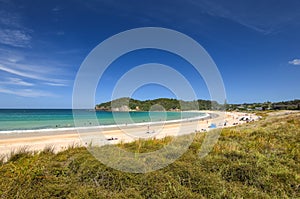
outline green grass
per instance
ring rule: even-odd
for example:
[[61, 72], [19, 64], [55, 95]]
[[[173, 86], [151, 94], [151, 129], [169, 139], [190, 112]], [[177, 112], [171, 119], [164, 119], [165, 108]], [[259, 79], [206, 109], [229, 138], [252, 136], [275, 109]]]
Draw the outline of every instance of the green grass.
[[[209, 155], [203, 158], [199, 158], [198, 153], [205, 135], [200, 133], [196, 135], [194, 141], [182, 156], [172, 164], [160, 170], [144, 174], [125, 173], [108, 167], [96, 160], [85, 148], [73, 147], [57, 154], [53, 153], [53, 147], [49, 146], [42, 153], [30, 153], [25, 148], [12, 153], [8, 161], [4, 163], [0, 156], [0, 198], [300, 198], [300, 112], [290, 115], [267, 116], [258, 122], [250, 123], [232, 128], [224, 129], [217, 143]], [[169, 137], [161, 140], [156, 139], [143, 141], [139, 140], [132, 143], [122, 143], [117, 146], [122, 149], [133, 152], [140, 153], [148, 152], [163, 148], [165, 144], [170, 142], [173, 138]]]

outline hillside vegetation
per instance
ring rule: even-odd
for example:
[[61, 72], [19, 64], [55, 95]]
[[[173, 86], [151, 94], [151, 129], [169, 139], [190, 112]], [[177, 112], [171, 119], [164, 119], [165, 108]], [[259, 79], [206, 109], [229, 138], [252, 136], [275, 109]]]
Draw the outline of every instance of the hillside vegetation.
[[[124, 173], [107, 167], [98, 161], [84, 148], [72, 147], [55, 155], [50, 147], [39, 153], [31, 154], [25, 150], [14, 153], [6, 163], [1, 162], [0, 171], [0, 198], [300, 198], [300, 112], [290, 114], [275, 114], [265, 117], [260, 121], [231, 128], [224, 129], [216, 145], [208, 156], [201, 158], [197, 155], [205, 135], [201, 133], [197, 134], [192, 144], [182, 157], [163, 169], [145, 174]], [[168, 138], [161, 140], [138, 141], [118, 146], [130, 151], [141, 152], [152, 151], [162, 147], [173, 138]]]
[[174, 110], [208, 110], [212, 108], [217, 109], [219, 109], [223, 107], [221, 105], [214, 101], [207, 100], [187, 101], [166, 98], [162, 98], [150, 100], [145, 100], [143, 101], [130, 98], [121, 98], [114, 100], [96, 105], [95, 109], [101, 110], [105, 110], [110, 111], [114, 108], [118, 108], [124, 106], [128, 106], [129, 109], [134, 110], [146, 111], [153, 110], [150, 108], [156, 107], [153, 105], [160, 105], [161, 107], [159, 111], [162, 111], [162, 108], [167, 111]]
[[[143, 101], [130, 98], [120, 98], [114, 100], [96, 105], [95, 109], [99, 110], [110, 111], [115, 108], [119, 108], [125, 105], [129, 110], [146, 111], [153, 110], [154, 105], [160, 105], [163, 109], [167, 111], [182, 110], [221, 110], [219, 109], [226, 110], [240, 110], [244, 111], [251, 110], [300, 110], [300, 100], [294, 100], [279, 102], [250, 103], [238, 104], [229, 104], [225, 102], [224, 104], [220, 104], [216, 101], [204, 100], [186, 101], [174, 99], [164, 98], [155, 99], [151, 100], [145, 100]], [[162, 111], [162, 109], [158, 109], [158, 111]]]

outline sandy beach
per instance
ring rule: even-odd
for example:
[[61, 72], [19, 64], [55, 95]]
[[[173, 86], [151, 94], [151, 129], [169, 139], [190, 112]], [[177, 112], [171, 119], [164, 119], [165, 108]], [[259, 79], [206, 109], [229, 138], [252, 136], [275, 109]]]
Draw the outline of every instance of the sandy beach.
[[[239, 120], [244, 117], [248, 120], [256, 120], [260, 118], [251, 114], [249, 114], [238, 112], [228, 112], [204, 111], [209, 114], [211, 116], [201, 119], [187, 119], [179, 121], [164, 123], [143, 123], [131, 125], [126, 125], [111, 127], [98, 127], [86, 129], [82, 128], [79, 131], [75, 129], [67, 129], [48, 131], [35, 131], [23, 133], [0, 133], [0, 155], [9, 155], [13, 151], [17, 151], [24, 147], [30, 151], [40, 151], [47, 147], [54, 147], [54, 151], [58, 152], [74, 145], [79, 146], [86, 146], [91, 143], [99, 145], [111, 144], [115, 144], [119, 142], [130, 142], [139, 139], [162, 138], [166, 136], [177, 136], [187, 134], [194, 132], [201, 132], [208, 131], [214, 128], [221, 128], [233, 126], [247, 122]], [[211, 117], [213, 114], [216, 117]]]

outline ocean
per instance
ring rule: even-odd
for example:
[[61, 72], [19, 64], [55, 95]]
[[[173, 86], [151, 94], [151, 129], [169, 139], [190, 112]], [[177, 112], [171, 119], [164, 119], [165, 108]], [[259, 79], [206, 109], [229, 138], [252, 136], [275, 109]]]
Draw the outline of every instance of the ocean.
[[125, 125], [130, 124], [148, 122], [159, 122], [199, 117], [204, 117], [206, 113], [196, 112], [109, 112], [89, 110], [56, 109], [0, 109], [0, 132], [16, 132], [26, 130], [59, 129], [77, 127], [89, 127], [110, 125], [123, 124]]

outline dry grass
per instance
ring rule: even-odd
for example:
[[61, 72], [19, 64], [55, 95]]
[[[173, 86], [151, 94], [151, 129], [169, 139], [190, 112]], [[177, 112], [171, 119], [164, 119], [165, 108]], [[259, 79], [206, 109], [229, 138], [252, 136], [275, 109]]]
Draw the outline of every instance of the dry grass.
[[[41, 153], [30, 153], [26, 148], [13, 152], [7, 163], [0, 162], [0, 198], [300, 198], [300, 113], [295, 112], [291, 114], [268, 114], [260, 121], [222, 130], [221, 138], [207, 157], [201, 159], [198, 154], [205, 135], [201, 133], [197, 134], [193, 142], [185, 153], [172, 164], [160, 170], [144, 174], [124, 173], [110, 168], [99, 162], [83, 147], [70, 146], [68, 150], [55, 154], [53, 147], [49, 146]], [[163, 147], [175, 138], [169, 137], [162, 140], [155, 139], [149, 140], [141, 140], [131, 143], [120, 143], [118, 147], [130, 151], [141, 153], [154, 151]]]

